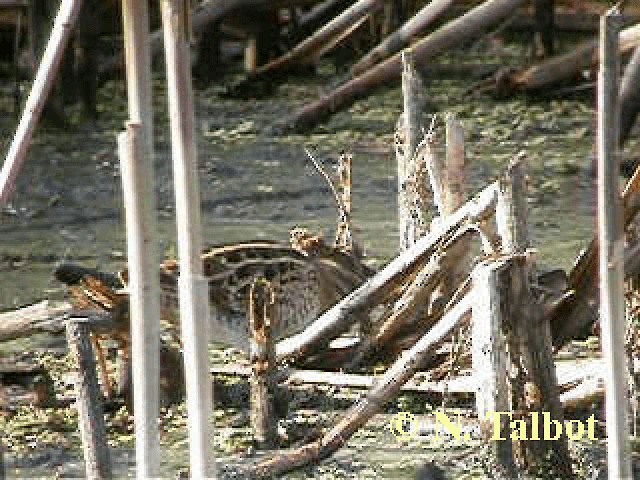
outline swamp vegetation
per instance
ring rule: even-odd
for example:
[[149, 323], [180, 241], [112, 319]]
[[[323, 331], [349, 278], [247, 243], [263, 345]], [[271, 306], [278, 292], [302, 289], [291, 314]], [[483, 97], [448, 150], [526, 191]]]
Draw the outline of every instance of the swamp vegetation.
[[[205, 245], [253, 239], [287, 239], [289, 230], [298, 225], [333, 238], [337, 213], [334, 200], [324, 181], [306, 158], [304, 147], [311, 147], [330, 170], [343, 150], [353, 153], [353, 204], [354, 236], [374, 268], [386, 263], [397, 251], [396, 165], [393, 150], [393, 131], [403, 104], [399, 85], [357, 103], [307, 134], [273, 135], [268, 127], [326, 89], [327, 80], [337, 73], [332, 63], [323, 63], [315, 77], [291, 78], [267, 99], [235, 100], [218, 96], [225, 90], [221, 83], [196, 88], [197, 130]], [[114, 272], [126, 266], [124, 216], [115, 138], [126, 118], [126, 95], [122, 78], [107, 82], [98, 92], [98, 120], [86, 121], [72, 108], [68, 127], [44, 125], [39, 129], [11, 203], [0, 212], [0, 309], [4, 310], [45, 298], [62, 298], [63, 288], [54, 282], [52, 272], [60, 261], [72, 261]], [[516, 151], [525, 150], [528, 158], [531, 232], [541, 266], [568, 268], [593, 235], [595, 218], [594, 93], [543, 98], [516, 97], [504, 101], [469, 91], [470, 79], [430, 80], [425, 90], [429, 113], [436, 113], [435, 129], [441, 148], [444, 137], [444, 112], [454, 112], [465, 128], [470, 190], [474, 192], [496, 177]], [[1, 345], [3, 354], [25, 354], [42, 363], [51, 374], [58, 403], [47, 407], [24, 406], [0, 413], [8, 478], [42, 478], [82, 476], [84, 472], [69, 377], [71, 367], [63, 339], [42, 335]], [[427, 432], [402, 443], [392, 436], [387, 426], [395, 411], [411, 411], [420, 417], [439, 407], [443, 400], [402, 394], [331, 459], [318, 466], [292, 474], [287, 478], [413, 478], [419, 466], [433, 459], [447, 471], [448, 478], [483, 478], [492, 472], [479, 442], [433, 444]], [[164, 78], [154, 78], [156, 190], [159, 209], [160, 239], [164, 256], [175, 255], [174, 214]], [[281, 425], [290, 432], [289, 444], [300, 442], [312, 427], [329, 424], [339, 410], [362, 392], [328, 387], [297, 392]], [[215, 447], [219, 464], [228, 463], [223, 471], [231, 476], [236, 465], [255, 458], [246, 406], [239, 401], [237, 405], [215, 408]], [[444, 63], [496, 63], [518, 66], [530, 48], [518, 38], [491, 36], [439, 60]], [[185, 405], [181, 403], [163, 409], [160, 422], [163, 453], [162, 472], [171, 477], [188, 466]], [[125, 405], [115, 405], [106, 415], [115, 474], [120, 478], [134, 473], [133, 420]], [[606, 457], [603, 441], [572, 443], [575, 471], [585, 478], [599, 478]], [[0, 83], [0, 147], [7, 149], [15, 126], [10, 81]], [[241, 361], [241, 355], [232, 349], [210, 349], [214, 365]], [[566, 347], [577, 356], [594, 355], [594, 339]], [[636, 133], [623, 151], [626, 159], [640, 158], [640, 142]], [[560, 38], [558, 48], [569, 50], [575, 38]], [[321, 403], [308, 401], [316, 395], [323, 399]]]

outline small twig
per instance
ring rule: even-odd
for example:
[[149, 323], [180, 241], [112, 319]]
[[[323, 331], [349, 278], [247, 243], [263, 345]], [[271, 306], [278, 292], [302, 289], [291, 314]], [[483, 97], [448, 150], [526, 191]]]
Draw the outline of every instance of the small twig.
[[330, 188], [332, 192], [337, 203], [338, 208], [340, 212], [341, 219], [346, 222], [347, 216], [346, 208], [344, 205], [339, 195], [335, 186], [330, 177], [315, 158], [309, 149], [305, 147], [305, 152], [313, 164], [320, 174], [324, 177]]

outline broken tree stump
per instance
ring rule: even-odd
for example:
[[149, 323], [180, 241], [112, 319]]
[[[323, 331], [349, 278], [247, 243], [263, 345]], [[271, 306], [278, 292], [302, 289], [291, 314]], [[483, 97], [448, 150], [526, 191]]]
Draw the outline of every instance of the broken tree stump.
[[76, 398], [76, 404], [78, 411], [78, 421], [82, 440], [87, 478], [94, 479], [111, 478], [110, 456], [106, 440], [106, 433], [99, 387], [97, 381], [94, 354], [90, 339], [90, 330], [87, 322], [80, 318], [74, 318], [67, 321], [66, 330], [68, 345], [71, 352], [77, 363], [78, 374], [75, 382]]
[[275, 348], [272, 333], [272, 327], [276, 319], [274, 291], [270, 283], [264, 280], [255, 280], [251, 287], [249, 305], [249, 327], [252, 340], [250, 351], [250, 361], [252, 365], [250, 402], [251, 408], [250, 416], [254, 432], [254, 437], [259, 448], [268, 449], [276, 447], [277, 441], [277, 422], [274, 406], [276, 384], [275, 375]]
[[398, 200], [399, 216], [400, 252], [405, 250], [425, 233], [425, 226], [424, 215], [418, 194], [420, 187], [418, 183], [416, 151], [420, 140], [423, 103], [422, 91], [423, 87], [422, 82], [415, 68], [413, 55], [410, 50], [402, 52], [402, 86], [404, 110], [399, 122], [400, 126], [397, 133], [395, 142], [398, 171]]
[[[535, 421], [544, 414], [563, 425], [563, 415], [553, 358], [550, 326], [532, 293], [530, 285], [533, 267], [528, 256], [527, 202], [524, 157], [520, 154], [511, 161], [506, 174], [500, 181], [500, 189], [496, 210], [496, 221], [502, 242], [503, 253], [511, 255], [508, 284], [502, 301], [507, 309], [502, 327], [506, 337], [508, 378], [510, 394], [510, 409], [514, 460], [518, 467], [530, 471], [540, 468], [547, 469], [562, 477], [572, 477], [572, 470], [566, 437], [561, 434], [557, 440], [544, 440], [541, 422]], [[531, 436], [521, 434], [530, 430]]]
[[498, 467], [504, 468], [507, 477], [512, 477], [514, 472], [512, 445], [508, 432], [509, 422], [505, 415], [499, 417], [500, 435], [506, 440], [492, 440], [494, 429], [494, 419], [489, 415], [493, 412], [508, 412], [510, 407], [507, 374], [507, 362], [506, 341], [503, 332], [504, 313], [503, 300], [505, 284], [508, 280], [508, 266], [505, 260], [485, 261], [478, 265], [473, 273], [472, 342], [472, 360], [473, 376], [476, 381], [475, 391], [477, 415], [480, 425], [481, 436], [489, 445]]

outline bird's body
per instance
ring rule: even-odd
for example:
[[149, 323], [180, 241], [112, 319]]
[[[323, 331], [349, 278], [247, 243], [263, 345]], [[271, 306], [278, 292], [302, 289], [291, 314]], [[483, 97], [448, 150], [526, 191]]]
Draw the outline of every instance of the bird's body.
[[[322, 241], [312, 241], [314, 237], [305, 237], [305, 242], [295, 242], [291, 245], [276, 242], [258, 241], [213, 247], [202, 253], [203, 272], [209, 283], [211, 341], [233, 346], [246, 351], [249, 345], [247, 312], [250, 286], [257, 279], [267, 279], [274, 286], [278, 318], [273, 328], [274, 338], [280, 339], [302, 330], [323, 312], [365, 281], [372, 272], [356, 258], [324, 245]], [[66, 264], [57, 268], [56, 277], [68, 285], [76, 304], [82, 308], [95, 307], [114, 312], [114, 316], [121, 316], [122, 330], [128, 333], [128, 297], [126, 293], [127, 271], [121, 272], [118, 277], [82, 267]], [[180, 273], [177, 261], [167, 260], [160, 265], [161, 305], [161, 318], [171, 324], [178, 324], [179, 310], [177, 282]]]

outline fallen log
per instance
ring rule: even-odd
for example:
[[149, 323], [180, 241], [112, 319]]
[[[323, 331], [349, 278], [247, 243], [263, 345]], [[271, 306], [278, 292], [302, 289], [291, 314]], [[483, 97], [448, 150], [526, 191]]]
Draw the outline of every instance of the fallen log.
[[390, 315], [373, 335], [364, 338], [356, 348], [353, 356], [347, 368], [353, 368], [361, 364], [369, 354], [376, 351], [379, 346], [387, 342], [404, 326], [414, 317], [419, 306], [426, 305], [431, 294], [444, 276], [443, 259], [441, 255], [433, 255], [429, 262], [418, 274], [394, 306]]
[[[518, 92], [536, 92], [557, 84], [581, 78], [583, 71], [592, 69], [597, 63], [597, 40], [591, 40], [577, 46], [571, 51], [554, 57], [520, 71], [512, 72], [503, 72], [496, 76], [491, 89], [502, 95], [508, 95]], [[640, 25], [636, 25], [623, 30], [620, 34], [619, 50], [621, 54], [628, 52], [640, 44]]]
[[[412, 49], [418, 69], [439, 55], [476, 37], [488, 28], [492, 27], [511, 15], [516, 8], [523, 4], [525, 0], [488, 0], [464, 15], [445, 25], [415, 44]], [[400, 54], [396, 54], [390, 58], [344, 84], [329, 94], [310, 104], [294, 114], [284, 127], [296, 130], [312, 127], [331, 114], [346, 108], [356, 100], [370, 94], [376, 89], [398, 79], [400, 75], [402, 66]]]
[[[282, 384], [290, 386], [307, 385], [328, 385], [339, 388], [369, 389], [375, 386], [379, 376], [318, 370], [296, 369], [284, 369], [278, 373], [278, 381]], [[446, 381], [430, 381], [419, 378], [415, 378], [402, 385], [401, 391], [406, 392], [442, 394], [446, 392], [460, 394], [473, 394], [475, 386], [475, 380], [468, 376], [459, 376]], [[224, 366], [211, 368], [211, 373], [215, 376], [227, 376], [248, 378], [251, 374], [251, 368], [243, 365], [226, 365]]]
[[327, 311], [302, 332], [279, 342], [276, 347], [277, 356], [279, 361], [298, 358], [325, 344], [348, 329], [353, 322], [354, 314], [367, 308], [395, 277], [399, 277], [417, 262], [432, 253], [436, 247], [466, 223], [474, 223], [490, 216], [496, 201], [498, 184], [494, 182], [488, 186], [444, 221], [440, 228], [424, 236], [357, 289]]
[[350, 7], [296, 46], [280, 57], [258, 68], [252, 74], [249, 80], [257, 78], [264, 78], [272, 74], [286, 72], [289, 68], [303, 60], [314, 59], [320, 51], [324, 49], [325, 45], [335, 37], [338, 36], [355, 24], [362, 18], [382, 8], [383, 4], [383, 0], [360, 0]]
[[336, 425], [318, 440], [293, 451], [282, 454], [275, 458], [264, 461], [256, 466], [254, 474], [260, 478], [278, 476], [297, 468], [328, 457], [345, 444], [354, 433], [383, 408], [384, 404], [394, 398], [406, 382], [413, 377], [419, 367], [429, 356], [434, 346], [440, 343], [471, 310], [472, 302], [471, 296], [467, 295], [444, 315], [439, 322], [410, 349], [405, 352], [380, 378], [365, 397], [357, 402], [342, 418]]
[[376, 64], [406, 47], [417, 37], [425, 32], [427, 28], [440, 18], [456, 0], [433, 0], [426, 5], [400, 28], [390, 35], [382, 42], [363, 57], [357, 63], [353, 65], [350, 71], [353, 78], [363, 73]]
[[[561, 398], [563, 405], [572, 407], [576, 406], [573, 402], [578, 392], [589, 390], [589, 385], [603, 384], [602, 374], [604, 366], [602, 359], [581, 359], [579, 360], [561, 360], [555, 362], [558, 379], [558, 383], [562, 391]], [[325, 385], [341, 388], [368, 389], [374, 387], [380, 376], [339, 372], [314, 369], [306, 369], [284, 368], [276, 373], [276, 380], [282, 385], [294, 386], [309, 385]], [[419, 373], [400, 387], [400, 391], [405, 392], [432, 394], [439, 394], [450, 393], [462, 395], [473, 395], [483, 381], [476, 376], [461, 375], [445, 380], [426, 380], [423, 374]], [[252, 374], [252, 367], [238, 363], [219, 366], [214, 366], [210, 370], [213, 377], [237, 377], [248, 379]], [[433, 378], [433, 371], [429, 371], [428, 378]]]
[[0, 314], [0, 342], [27, 337], [37, 333], [65, 333], [65, 320], [76, 315], [89, 314], [89, 320], [92, 324], [92, 328], [99, 330], [107, 330], [115, 327], [115, 323], [111, 320], [111, 317], [103, 312], [79, 312], [73, 309], [70, 303], [65, 301], [59, 302], [52, 302], [45, 300], [40, 302]]

